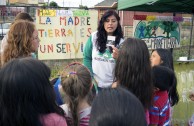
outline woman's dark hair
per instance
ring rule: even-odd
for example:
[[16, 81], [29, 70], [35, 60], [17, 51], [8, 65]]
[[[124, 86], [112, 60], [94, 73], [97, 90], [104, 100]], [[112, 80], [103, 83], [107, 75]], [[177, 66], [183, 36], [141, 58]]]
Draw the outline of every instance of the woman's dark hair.
[[147, 123], [145, 117], [145, 112], [143, 107], [140, 101], [131, 93], [127, 90], [123, 88], [119, 87], [115, 88], [107, 88], [102, 90], [95, 98], [92, 105], [91, 115], [90, 117], [89, 126], [147, 126]]
[[119, 15], [113, 10], [109, 10], [105, 12], [101, 18], [99, 22], [97, 35], [97, 40], [96, 42], [97, 48], [101, 53], [105, 51], [106, 47], [107, 38], [107, 34], [104, 28], [104, 23], [107, 19], [107, 18], [111, 16], [115, 16], [118, 22], [118, 25], [116, 29], [113, 34], [113, 36], [116, 36], [115, 45], [115, 46], [119, 45], [121, 38], [123, 38], [123, 34], [122, 29], [120, 23], [119, 24], [120, 19]]
[[[174, 72], [173, 58], [172, 54], [168, 49], [164, 49], [161, 48], [157, 49], [156, 49], [151, 52], [156, 51], [160, 57], [162, 62], [161, 63], [160, 65], [168, 68], [173, 70]], [[171, 106], [173, 106], [178, 103], [179, 99], [179, 95], [177, 89], [177, 79], [175, 74], [174, 79], [174, 81], [173, 82], [168, 90], [169, 95], [171, 99], [170, 98], [171, 102]]]
[[61, 84], [66, 97], [65, 98], [66, 101], [70, 109], [72, 115], [73, 121], [73, 122], [72, 126], [79, 126], [79, 117], [78, 106], [81, 100], [85, 99], [89, 102], [87, 103], [90, 104], [89, 98], [90, 98], [91, 93], [92, 79], [89, 70], [84, 66], [79, 63], [71, 63], [66, 67], [62, 73], [61, 78]]
[[55, 95], [53, 87], [50, 83], [49, 79], [50, 75], [50, 69], [42, 62], [38, 60], [31, 58], [18, 58], [10, 61], [1, 68], [0, 73], [0, 110], [1, 111], [0, 118], [0, 125], [3, 126], [42, 126], [40, 120], [40, 116], [51, 113], [56, 113], [64, 117], [64, 111], [56, 104], [55, 99]]
[[140, 100], [144, 107], [144, 108], [148, 109], [151, 106], [153, 93], [153, 88], [151, 74], [151, 65], [149, 57], [149, 52], [147, 46], [143, 40], [133, 38], [129, 38], [124, 41], [122, 46], [119, 51], [119, 56], [117, 60], [116, 59], [115, 74], [114, 81], [119, 82], [117, 83], [125, 87], [133, 93]]

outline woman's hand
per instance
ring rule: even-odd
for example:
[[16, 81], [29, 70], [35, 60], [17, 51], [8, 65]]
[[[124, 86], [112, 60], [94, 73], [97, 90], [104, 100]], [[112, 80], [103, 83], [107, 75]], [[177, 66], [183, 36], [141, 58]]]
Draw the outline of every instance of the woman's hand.
[[112, 57], [115, 59], [119, 58], [118, 57], [119, 52], [118, 48], [117, 48], [113, 45], [111, 45], [111, 46], [113, 50]]
[[116, 88], [118, 86], [117, 82], [114, 82], [111, 87], [114, 88]]

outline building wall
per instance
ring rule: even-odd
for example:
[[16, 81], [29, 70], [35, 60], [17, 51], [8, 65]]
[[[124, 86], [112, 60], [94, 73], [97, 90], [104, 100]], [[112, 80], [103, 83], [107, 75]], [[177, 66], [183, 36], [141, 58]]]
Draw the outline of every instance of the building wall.
[[6, 5], [6, 0], [0, 0], [0, 5]]
[[38, 4], [38, 1], [40, 0], [9, 0], [11, 4], [17, 3], [28, 4]]
[[13, 22], [14, 19], [17, 14], [21, 12], [25, 12], [25, 7], [9, 7], [3, 6], [1, 7], [0, 8], [0, 23], [9, 22]]
[[[124, 36], [125, 37], [132, 37], [133, 35], [133, 19], [134, 15], [151, 15], [155, 16], [153, 15], [158, 16], [173, 16], [173, 13], [164, 13], [150, 12], [146, 12], [130, 11], [118, 11], [118, 13], [120, 17], [120, 23], [123, 30]], [[112, 8], [102, 9], [98, 8], [98, 21], [100, 20], [105, 11], [107, 11], [107, 9], [111, 9]], [[180, 14], [176, 14], [176, 16], [183, 16]]]
[[124, 22], [122, 23], [124, 27], [125, 26], [129, 26], [127, 25], [132, 26], [133, 24], [133, 19], [134, 15], [148, 15], [163, 16], [173, 16], [173, 14], [171, 13], [163, 13], [149, 12], [144, 12], [130, 11], [120, 11], [119, 14], [122, 20], [123, 19], [121, 22]]
[[[130, 11], [120, 11], [118, 12], [121, 19], [121, 21], [120, 22], [123, 29], [124, 37], [132, 37], [133, 35], [133, 19], [134, 15], [146, 15], [161, 16], [173, 16], [173, 13], [164, 13], [150, 12], [146, 12]], [[180, 14], [176, 14], [176, 16], [183, 16]]]

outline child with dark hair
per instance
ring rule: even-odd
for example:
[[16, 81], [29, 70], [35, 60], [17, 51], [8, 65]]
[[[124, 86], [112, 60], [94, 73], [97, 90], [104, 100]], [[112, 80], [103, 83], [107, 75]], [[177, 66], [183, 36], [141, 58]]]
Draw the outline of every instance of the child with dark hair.
[[63, 110], [56, 104], [55, 99], [55, 94], [52, 86], [49, 80], [50, 74], [50, 69], [42, 62], [33, 58], [18, 58], [10, 61], [1, 68], [0, 73], [0, 113], [1, 111], [0, 118], [0, 126], [67, 126]]
[[[165, 49], [158, 48], [160, 49], [156, 49], [152, 51], [150, 61], [151, 59], [151, 65], [154, 66], [159, 65], [172, 69], [174, 72], [173, 58], [172, 54], [169, 50]], [[168, 92], [171, 93], [170, 103], [172, 107], [173, 106], [177, 104], [178, 104], [179, 99], [179, 95], [177, 89], [177, 79], [175, 75], [174, 79], [175, 79], [173, 84], [172, 84], [170, 88], [169, 86]]]
[[123, 86], [125, 87], [135, 95], [141, 102], [144, 107], [147, 120], [147, 121], [149, 125], [149, 114], [148, 110], [152, 104], [153, 88], [151, 76], [151, 67], [149, 57], [150, 57], [148, 49], [146, 44], [143, 40], [139, 39], [131, 38], [127, 38], [123, 43], [123, 44], [119, 51], [119, 55], [116, 61], [115, 72], [115, 76], [114, 80], [115, 82], [112, 86], [119, 85]]
[[173, 59], [172, 53], [169, 51], [171, 50], [159, 48], [154, 50], [153, 50], [151, 54], [151, 59], [150, 57], [151, 61], [151, 64], [152, 66], [159, 65], [167, 67], [173, 70], [174, 70]]
[[61, 82], [62, 88], [64, 92], [65, 96], [65, 104], [61, 106], [65, 112], [68, 120], [67, 120], [70, 125], [71, 126], [88, 126], [90, 115], [91, 108], [90, 104], [91, 104], [90, 98], [92, 85], [92, 79], [89, 70], [84, 66], [79, 63], [72, 63], [65, 67], [64, 71], [62, 73], [61, 78]]
[[[169, 126], [170, 124], [170, 104], [169, 99], [170, 99], [174, 96], [171, 96], [171, 92], [168, 92], [168, 90], [174, 82], [175, 80], [175, 76], [174, 71], [166, 67], [162, 66], [153, 66], [152, 70], [153, 76], [153, 83], [155, 87], [154, 90], [154, 103], [150, 110], [150, 126]], [[169, 91], [171, 91], [170, 89]]]
[[89, 125], [92, 126], [147, 126], [147, 125], [144, 113], [144, 109], [141, 103], [132, 93], [125, 89], [120, 87], [115, 87], [117, 88], [107, 88], [102, 90], [95, 98], [92, 105], [91, 115]]
[[[150, 61], [151, 59], [151, 64], [152, 68], [154, 66], [160, 65], [168, 68], [174, 71], [173, 56], [171, 52], [169, 51], [171, 50], [159, 48], [154, 50], [153, 50], [151, 54]], [[174, 79], [174, 83], [172, 84], [171, 85], [168, 90], [167, 90], [170, 96], [171, 96], [169, 100], [170, 100], [171, 107], [170, 108], [171, 112], [170, 110], [170, 119], [172, 119], [173, 111], [173, 106], [177, 104], [178, 104], [179, 100], [179, 95], [177, 89], [177, 79], [175, 75]]]

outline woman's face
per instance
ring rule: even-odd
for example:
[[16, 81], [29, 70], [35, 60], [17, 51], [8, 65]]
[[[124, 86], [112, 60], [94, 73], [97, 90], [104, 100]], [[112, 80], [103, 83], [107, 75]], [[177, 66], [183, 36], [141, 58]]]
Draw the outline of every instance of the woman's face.
[[114, 31], [117, 29], [118, 23], [118, 22], [115, 16], [113, 15], [111, 16], [110, 16], [105, 20], [104, 24], [104, 28], [108, 35], [113, 35]]
[[151, 62], [151, 66], [154, 67], [152, 66], [160, 65], [162, 61], [161, 62], [161, 57], [159, 55], [156, 50], [154, 51], [153, 51], [150, 58]]
[[32, 41], [32, 49], [33, 51], [37, 51], [38, 49], [40, 40], [38, 36], [38, 31], [35, 29], [33, 33], [33, 34], [32, 38], [33, 36]]

